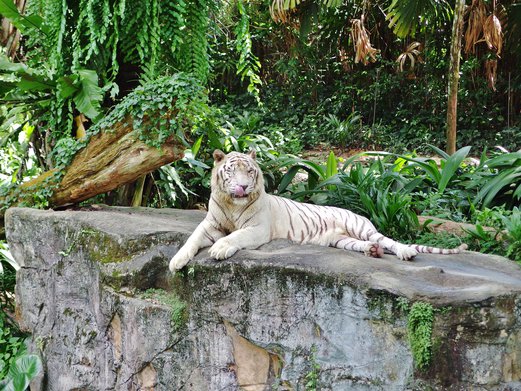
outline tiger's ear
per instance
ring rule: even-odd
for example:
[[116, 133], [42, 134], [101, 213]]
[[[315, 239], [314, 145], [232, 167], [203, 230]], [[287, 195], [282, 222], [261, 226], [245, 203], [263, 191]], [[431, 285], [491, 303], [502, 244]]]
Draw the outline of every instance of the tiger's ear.
[[250, 149], [249, 153], [248, 154], [254, 161], [256, 158], [256, 153], [255, 149]]
[[215, 162], [217, 163], [221, 161], [225, 158], [225, 153], [218, 149], [216, 149], [213, 153], [213, 157]]

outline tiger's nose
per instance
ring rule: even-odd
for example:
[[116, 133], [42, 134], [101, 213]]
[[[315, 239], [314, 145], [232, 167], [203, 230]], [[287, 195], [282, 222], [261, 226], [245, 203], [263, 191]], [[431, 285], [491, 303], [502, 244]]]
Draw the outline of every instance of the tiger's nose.
[[248, 185], [240, 185], [241, 188], [245, 191], [247, 189]]

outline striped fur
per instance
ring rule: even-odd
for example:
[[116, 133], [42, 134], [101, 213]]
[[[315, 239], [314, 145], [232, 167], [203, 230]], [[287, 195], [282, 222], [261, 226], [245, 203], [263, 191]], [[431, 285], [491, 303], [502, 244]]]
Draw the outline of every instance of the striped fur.
[[201, 248], [211, 246], [209, 254], [216, 259], [227, 259], [240, 249], [248, 248], [253, 249], [274, 239], [284, 238], [300, 244], [315, 244], [362, 252], [371, 257], [381, 257], [385, 250], [396, 254], [399, 259], [410, 260], [419, 253], [454, 254], [466, 249], [466, 244], [454, 249], [443, 249], [419, 245], [408, 245], [402, 244], [380, 234], [369, 220], [348, 210], [327, 206], [321, 206], [296, 202], [288, 199], [267, 194], [264, 189], [263, 175], [255, 159], [255, 151], [247, 155], [234, 152], [227, 155], [217, 149], [214, 153], [215, 164], [212, 174], [211, 185], [212, 189], [208, 213], [205, 218], [170, 262], [170, 271], [179, 270], [188, 263]]

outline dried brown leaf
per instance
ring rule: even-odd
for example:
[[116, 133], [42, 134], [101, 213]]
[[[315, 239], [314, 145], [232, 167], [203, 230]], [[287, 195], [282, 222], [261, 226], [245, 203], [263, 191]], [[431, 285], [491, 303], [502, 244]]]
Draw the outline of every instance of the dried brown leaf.
[[370, 61], [372, 62], [376, 61], [376, 54], [380, 51], [372, 47], [369, 37], [368, 33], [363, 24], [363, 16], [359, 19], [353, 19], [351, 22], [351, 35], [354, 46], [355, 52], [355, 63], [361, 62], [366, 66]]
[[405, 51], [399, 55], [396, 61], [398, 63], [400, 72], [402, 72], [407, 69], [405, 66], [408, 59], [410, 61], [410, 65], [408, 69], [411, 72], [414, 68], [416, 62], [422, 62], [420, 55], [421, 53], [419, 49], [421, 48], [421, 43], [416, 41], [415, 41], [408, 45]]
[[496, 51], [496, 54], [499, 58], [502, 48], [502, 31], [501, 24], [498, 18], [492, 13], [486, 20], [483, 29], [484, 37], [489, 49], [492, 49]]
[[486, 10], [484, 2], [481, 0], [473, 0], [472, 5], [469, 7], [468, 12], [469, 13], [466, 32], [465, 33], [465, 48], [464, 46], [465, 53], [475, 52], [475, 44], [480, 41], [481, 37], [483, 33], [483, 29], [486, 19]]

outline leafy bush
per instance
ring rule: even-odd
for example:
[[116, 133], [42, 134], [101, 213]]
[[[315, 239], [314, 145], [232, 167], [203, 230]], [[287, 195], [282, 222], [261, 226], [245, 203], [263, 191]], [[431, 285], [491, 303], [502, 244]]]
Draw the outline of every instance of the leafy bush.
[[[359, 162], [354, 162], [360, 155], [350, 158], [339, 173], [335, 172], [332, 167], [337, 161], [331, 153], [325, 170], [310, 161], [295, 161], [295, 165], [291, 167], [283, 178], [279, 187], [279, 192], [284, 192], [288, 189], [287, 193], [292, 199], [304, 200], [309, 199], [316, 203], [336, 206], [344, 208], [369, 218], [380, 232], [391, 237], [404, 239], [414, 237], [419, 227], [417, 216], [411, 206], [411, 197], [410, 192], [414, 187], [416, 181], [407, 179], [395, 170], [395, 165], [379, 159], [372, 162], [367, 167]], [[290, 180], [296, 175], [298, 170], [304, 168], [308, 174], [307, 186], [303, 187], [302, 181], [288, 188]]]
[[506, 234], [503, 239], [507, 242], [506, 256], [518, 262], [521, 262], [521, 210], [517, 207], [513, 209], [511, 216], [501, 216], [506, 230]]
[[[474, 229], [466, 230], [469, 235], [468, 242], [472, 249], [483, 252], [505, 256], [520, 263], [521, 261], [521, 210], [515, 206], [511, 211], [501, 208], [485, 209], [482, 211], [475, 212], [477, 221]], [[489, 230], [484, 228], [489, 226]]]
[[[268, 137], [251, 131], [255, 129], [257, 123], [255, 114], [247, 114], [243, 112], [243, 116], [223, 117], [220, 110], [213, 108], [208, 111], [203, 125], [196, 128], [191, 136], [195, 140], [190, 148], [186, 148], [184, 158], [160, 169], [157, 175], [156, 184], [160, 189], [164, 198], [162, 206], [192, 207], [197, 203], [208, 201], [210, 191], [211, 168], [213, 164], [212, 154], [215, 149], [219, 149], [227, 153], [234, 151], [241, 152], [248, 152], [251, 148], [257, 151], [258, 161], [265, 175], [265, 181], [269, 191], [273, 190], [283, 174], [278, 170], [279, 162], [285, 155], [277, 152], [275, 146]], [[235, 120], [232, 124], [231, 120]]]
[[3, 310], [0, 314], [0, 379], [4, 379], [17, 358], [26, 353], [26, 348], [24, 342], [24, 338], [9, 319]]
[[0, 308], [3, 310], [12, 310], [13, 304], [13, 297], [16, 279], [16, 272], [20, 267], [9, 251], [7, 243], [0, 240]]
[[505, 205], [512, 207], [521, 200], [521, 151], [509, 153], [501, 153], [489, 158], [484, 152], [481, 157], [480, 161], [473, 174], [473, 177], [469, 184], [470, 187], [478, 190], [473, 203], [487, 207], [493, 205]]

